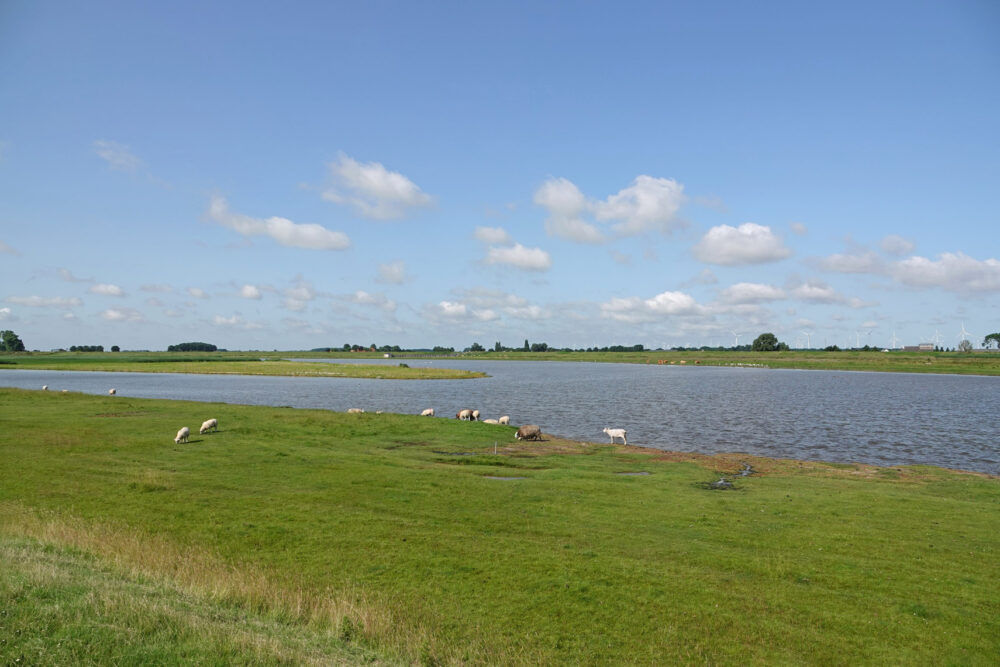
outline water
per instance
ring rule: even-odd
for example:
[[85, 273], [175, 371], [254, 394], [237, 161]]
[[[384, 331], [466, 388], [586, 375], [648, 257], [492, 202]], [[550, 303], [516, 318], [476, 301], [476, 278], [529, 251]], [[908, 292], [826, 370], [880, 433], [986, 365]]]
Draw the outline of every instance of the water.
[[415, 414], [432, 406], [440, 417], [452, 417], [461, 407], [479, 408], [482, 418], [510, 415], [512, 424], [536, 423], [547, 433], [588, 441], [607, 441], [603, 427], [627, 428], [629, 444], [672, 450], [707, 453], [740, 452], [772, 457], [862, 463], [889, 466], [920, 463], [1000, 475], [1000, 378], [992, 377], [588, 363], [406, 360], [409, 365], [447, 367], [483, 371], [491, 377], [473, 380], [399, 381], [350, 379], [1, 370], [0, 385], [37, 389], [46, 383], [51, 389], [103, 394], [112, 386], [125, 396], [344, 410], [353, 407]]

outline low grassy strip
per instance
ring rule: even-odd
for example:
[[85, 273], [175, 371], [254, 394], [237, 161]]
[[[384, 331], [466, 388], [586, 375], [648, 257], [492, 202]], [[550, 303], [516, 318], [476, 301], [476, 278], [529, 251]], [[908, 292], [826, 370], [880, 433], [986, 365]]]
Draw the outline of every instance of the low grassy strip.
[[4, 369], [121, 372], [224, 374], [311, 377], [332, 377], [405, 380], [412, 379], [463, 379], [483, 377], [483, 373], [452, 369], [419, 367], [411, 368], [403, 362], [393, 365], [378, 365], [314, 363], [269, 359], [263, 362], [260, 357], [248, 358], [244, 355], [229, 355], [222, 353], [215, 355], [186, 355], [182, 353], [149, 353], [139, 354], [117, 353], [17, 353], [0, 355], [0, 373]]
[[[994, 664], [1000, 642], [1000, 479], [927, 467], [883, 468], [771, 460], [739, 456], [709, 458], [548, 439], [540, 443], [517, 443], [509, 427], [398, 415], [364, 415], [3, 389], [0, 398], [0, 534], [91, 554], [99, 567], [151, 578], [223, 606], [281, 621], [304, 647], [326, 633], [389, 659], [442, 664], [801, 663]], [[177, 427], [218, 417], [221, 430], [177, 446], [172, 439]], [[745, 461], [759, 473], [736, 481], [733, 491], [709, 491], [703, 485]], [[54, 638], [55, 626], [38, 630]]]
[[[853, 351], [792, 350], [783, 352], [701, 351], [646, 351], [639, 352], [578, 352], [574, 351], [465, 353], [439, 358], [458, 359], [526, 361], [584, 361], [606, 363], [627, 363], [702, 366], [765, 366], [771, 368], [814, 370], [836, 370], [989, 375], [1000, 375], [1000, 351], [955, 352]], [[285, 356], [344, 357], [343, 353], [321, 354], [292, 352]], [[407, 352], [395, 355], [402, 361], [408, 360]], [[363, 354], [352, 354], [351, 358], [364, 358]]]
[[[333, 665], [388, 664], [369, 651], [352, 644], [349, 632], [335, 633], [293, 622], [264, 610], [257, 610], [180, 587], [159, 573], [137, 574], [124, 572], [88, 551], [57, 545], [72, 534], [64, 525], [55, 542], [0, 534], [0, 664], [62, 665], [77, 664], [150, 664]], [[39, 529], [39, 525], [22, 525], [21, 529]]]

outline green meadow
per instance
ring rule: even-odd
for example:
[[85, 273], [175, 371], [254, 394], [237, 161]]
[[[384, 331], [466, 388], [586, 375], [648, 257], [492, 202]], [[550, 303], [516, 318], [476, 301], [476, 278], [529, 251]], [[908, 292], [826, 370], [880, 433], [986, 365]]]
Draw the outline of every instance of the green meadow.
[[396, 364], [337, 364], [297, 361], [287, 361], [277, 353], [259, 354], [220, 352], [205, 353], [163, 352], [136, 353], [132, 352], [56, 352], [52, 353], [16, 353], [0, 354], [0, 372], [6, 369], [76, 371], [220, 374], [386, 379], [461, 379], [483, 377], [483, 373], [443, 368], [411, 368], [403, 361]]
[[[472, 664], [915, 664], [994, 665], [1000, 652], [1000, 478], [928, 467], [882, 468], [729, 455], [713, 457], [566, 441], [550, 436], [537, 443], [517, 442], [511, 427], [391, 414], [376, 415], [0, 389], [0, 664]], [[733, 478], [732, 490], [712, 490], [707, 485], [747, 463], [755, 473]], [[217, 417], [220, 432], [197, 435], [200, 422]], [[184, 424], [192, 428], [190, 443], [174, 444], [173, 435]]]

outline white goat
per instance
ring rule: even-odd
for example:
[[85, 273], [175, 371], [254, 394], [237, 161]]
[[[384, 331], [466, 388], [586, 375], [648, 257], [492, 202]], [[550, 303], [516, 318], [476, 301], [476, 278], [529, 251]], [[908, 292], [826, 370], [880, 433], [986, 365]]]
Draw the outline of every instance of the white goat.
[[611, 437], [611, 441], [612, 445], [615, 441], [615, 438], [619, 437], [622, 438], [624, 444], [627, 445], [626, 434], [626, 430], [621, 428], [617, 428], [613, 429], [605, 427], [602, 431]]
[[200, 434], [204, 434], [210, 430], [218, 431], [218, 423], [217, 419], [213, 418], [205, 421], [201, 426], [199, 432]]
[[510, 417], [506, 415], [499, 417], [498, 423], [504, 425], [509, 425], [510, 421]]
[[420, 415], [421, 416], [434, 416], [435, 412], [434, 408], [429, 408], [424, 410], [423, 410]]
[[177, 433], [175, 439], [175, 443], [188, 442], [190, 432], [189, 428], [185, 426], [180, 429]]

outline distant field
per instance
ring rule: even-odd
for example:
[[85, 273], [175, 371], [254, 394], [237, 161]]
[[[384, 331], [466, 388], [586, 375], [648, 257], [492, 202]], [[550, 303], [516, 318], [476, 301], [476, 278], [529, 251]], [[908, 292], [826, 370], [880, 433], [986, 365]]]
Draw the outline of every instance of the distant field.
[[261, 355], [234, 352], [204, 353], [164, 352], [141, 353], [28, 353], [0, 354], [0, 373], [5, 368], [72, 371], [141, 372], [259, 375], [280, 376], [339, 377], [381, 379], [460, 379], [481, 377], [485, 374], [461, 370], [438, 368], [407, 368], [404, 360], [392, 365], [333, 364], [286, 361], [278, 354]]
[[[0, 665], [23, 658], [28, 664], [225, 661], [259, 664], [380, 662], [418, 664], [750, 664], [857, 663], [993, 665], [1000, 651], [1000, 479], [927, 467], [882, 468], [772, 460], [738, 455], [707, 457], [549, 439], [539, 443], [517, 443], [510, 427], [401, 415], [376, 415], [0, 389], [0, 638]], [[219, 418], [220, 430], [178, 445], [171, 439], [178, 428], [210, 417]], [[705, 485], [739, 469], [745, 461], [757, 471], [725, 492]]]

